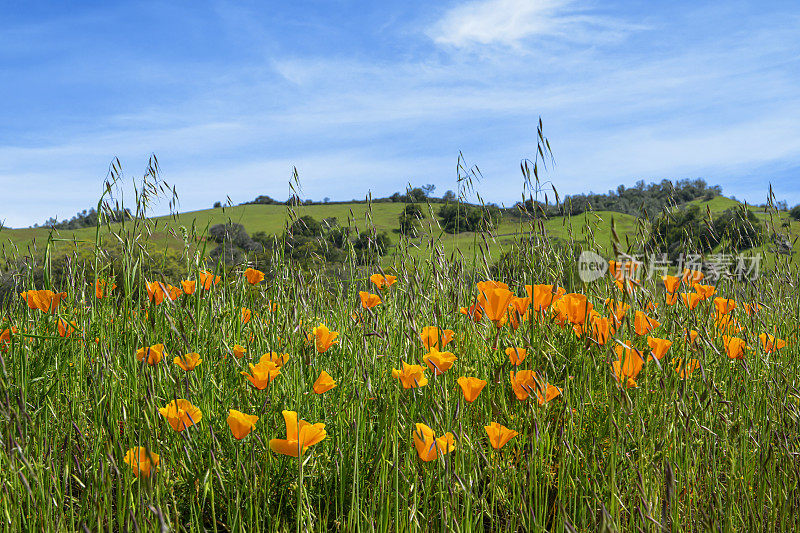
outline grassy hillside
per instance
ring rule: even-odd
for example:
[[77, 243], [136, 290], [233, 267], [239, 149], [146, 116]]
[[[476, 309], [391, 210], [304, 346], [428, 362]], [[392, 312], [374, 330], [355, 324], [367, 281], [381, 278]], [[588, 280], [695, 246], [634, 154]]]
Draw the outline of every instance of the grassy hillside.
[[[261, 231], [270, 234], [282, 233], [289, 215], [285, 205], [243, 205], [195, 211], [169, 216], [152, 218], [152, 230], [149, 241], [154, 248], [183, 248], [181, 227], [191, 232], [193, 227], [200, 236], [211, 225], [229, 222], [242, 224], [250, 234]], [[468, 232], [455, 235], [443, 233], [436, 222], [439, 205], [434, 203], [426, 213], [423, 236], [414, 242], [415, 249], [425, 254], [432, 244], [438, 245], [447, 256], [459, 250], [466, 258], [477, 252], [474, 245], [487, 241], [489, 258], [496, 257], [524, 232], [530, 231], [530, 224], [508, 217], [504, 218], [492, 234], [478, 235]], [[601, 211], [570, 217], [554, 217], [544, 222], [544, 229], [550, 235], [566, 241], [586, 242], [590, 239], [608, 253], [611, 249], [611, 228], [613, 220], [619, 237], [624, 244], [627, 237], [633, 240], [637, 229], [637, 219], [630, 215], [615, 212]], [[386, 231], [394, 246], [399, 242], [398, 217], [406, 203], [376, 203], [369, 206], [363, 203], [342, 203], [301, 206], [296, 209], [297, 216], [309, 215], [318, 220], [335, 217], [342, 226], [352, 226], [360, 230], [373, 224], [378, 231]], [[5, 253], [26, 255], [41, 253], [51, 232], [48, 228], [0, 229], [0, 245]], [[94, 242], [95, 228], [85, 228], [77, 230], [52, 231], [57, 251], [66, 251], [72, 248], [72, 242]], [[709, 201], [697, 202], [704, 211], [707, 207], [714, 215], [740, 204], [735, 200], [720, 196]], [[767, 224], [769, 215], [758, 207], [750, 207], [758, 218]], [[791, 220], [790, 227], [793, 235], [800, 235], [800, 223]], [[782, 212], [774, 224], [779, 227], [781, 222], [789, 220], [788, 214]], [[800, 243], [795, 243], [795, 249], [800, 251]], [[386, 261], [392, 262], [391, 251]]]

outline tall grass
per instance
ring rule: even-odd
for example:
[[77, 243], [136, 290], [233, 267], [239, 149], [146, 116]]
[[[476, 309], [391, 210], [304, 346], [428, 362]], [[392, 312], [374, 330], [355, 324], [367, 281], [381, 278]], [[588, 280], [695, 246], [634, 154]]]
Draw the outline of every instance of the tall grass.
[[[166, 191], [153, 160], [135, 197], [137, 216], [112, 234], [124, 260], [112, 269], [103, 252], [108, 243], [97, 233], [94, 262], [72, 263], [66, 280], [44, 277], [43, 286], [32, 287], [32, 268], [21, 289], [60, 288], [68, 293], [55, 314], [34, 310], [15, 296], [5, 314], [0, 329], [18, 328], [0, 356], [0, 521], [6, 530], [367, 531], [588, 531], [793, 530], [800, 510], [798, 421], [800, 416], [797, 273], [789, 262], [751, 282], [726, 277], [716, 284], [717, 294], [762, 306], [753, 317], [734, 310], [750, 349], [742, 361], [728, 359], [715, 324], [713, 302], [704, 300], [695, 311], [666, 304], [660, 279], [652, 279], [632, 293], [621, 293], [609, 277], [585, 285], [576, 277], [575, 248], [551, 243], [535, 217], [526, 229], [528, 236], [503, 258], [445, 256], [432, 239], [427, 260], [404, 256], [385, 273], [397, 275], [398, 283], [380, 293], [383, 302], [372, 310], [361, 309], [358, 291], [377, 292], [367, 277], [382, 270], [379, 264], [360, 265], [352, 254], [341, 279], [301, 270], [280, 256], [273, 257], [266, 281], [253, 287], [241, 276], [246, 265], [217, 269], [221, 284], [158, 305], [147, 297], [145, 281], [179, 284], [177, 279], [148, 279], [146, 206]], [[601, 313], [607, 296], [625, 301], [632, 307], [613, 339], [603, 345], [556, 324], [550, 316], [524, 319], [518, 328], [474, 322], [457, 310], [476, 303], [475, 282], [491, 278], [506, 282], [519, 297], [527, 284], [552, 284], [587, 295]], [[660, 305], [647, 313], [662, 322], [652, 335], [675, 341], [666, 358], [646, 363], [635, 388], [620, 387], [611, 368], [618, 340], [646, 348], [646, 338], [633, 333], [632, 314], [651, 301]], [[406, 390], [390, 373], [404, 362], [421, 364], [424, 351], [419, 335], [425, 325], [455, 330], [455, 340], [445, 348], [458, 355], [453, 368], [419, 388]], [[545, 405], [516, 399], [508, 380], [512, 366], [503, 350], [510, 346], [528, 348], [522, 368], [534, 369], [563, 393]], [[282, 409], [297, 411], [301, 419], [326, 424], [327, 438], [297, 459], [272, 453], [268, 440], [285, 437]], [[427, 464], [419, 460], [411, 439], [416, 422], [456, 435], [456, 450]], [[291, 355], [268, 390], [255, 390], [239, 372], [270, 350]], [[202, 421], [176, 433], [157, 410], [181, 397], [202, 408]], [[135, 445], [161, 455], [159, 469], [149, 477], [136, 477], [122, 458]], [[191, 280], [205, 267], [206, 250], [192, 228], [186, 229], [183, 259]], [[225, 422], [230, 408], [261, 417], [251, 434], [237, 442]], [[340, 343], [320, 355], [305, 335], [321, 321], [340, 334]], [[491, 449], [483, 427], [494, 420], [520, 433], [500, 450]], [[474, 403], [465, 402], [455, 380], [465, 374], [490, 382]], [[137, 348], [163, 342], [169, 355], [153, 366], [135, 359]], [[635, 252], [647, 242], [647, 224], [637, 234], [613, 243], [620, 252]], [[767, 355], [756, 337], [765, 331], [788, 341], [785, 349]], [[698, 359], [702, 366], [687, 379], [679, 379], [671, 358]], [[200, 353], [204, 361], [190, 373], [177, 368], [171, 358], [190, 352]], [[119, 287], [100, 300], [86, 279], [117, 279]], [[114, 168], [98, 210], [114, 206], [119, 169]], [[339, 384], [322, 395], [312, 393], [312, 384], [323, 369]], [[76, 331], [65, 339], [56, 332], [59, 318], [74, 324]], [[682, 341], [687, 327], [700, 333], [696, 347]], [[539, 179], [527, 165], [527, 186], [539, 193]], [[591, 249], [593, 221], [587, 214], [584, 226]], [[242, 360], [231, 355], [236, 343], [248, 349]], [[242, 324], [241, 308], [252, 310], [252, 321]], [[290, 206], [291, 218], [301, 216], [302, 206]]]

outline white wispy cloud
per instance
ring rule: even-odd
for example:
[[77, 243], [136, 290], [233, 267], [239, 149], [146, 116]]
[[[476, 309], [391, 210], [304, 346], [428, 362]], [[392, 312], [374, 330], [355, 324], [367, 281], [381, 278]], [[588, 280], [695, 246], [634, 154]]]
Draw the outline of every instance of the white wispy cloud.
[[574, 0], [474, 0], [451, 8], [427, 31], [428, 35], [438, 44], [459, 47], [496, 44], [517, 47], [521, 41], [531, 37], [555, 37], [577, 42], [606, 42], [617, 41], [633, 30], [644, 29], [644, 25], [628, 23], [611, 17], [599, 15], [582, 8]]

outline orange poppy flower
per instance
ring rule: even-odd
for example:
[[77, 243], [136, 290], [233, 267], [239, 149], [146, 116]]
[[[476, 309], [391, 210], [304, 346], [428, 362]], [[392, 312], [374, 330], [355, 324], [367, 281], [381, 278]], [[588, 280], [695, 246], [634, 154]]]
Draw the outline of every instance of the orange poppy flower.
[[733, 299], [728, 299], [720, 297], [716, 297], [713, 301], [714, 303], [718, 318], [720, 318], [725, 315], [726, 315], [735, 309], [737, 305]]
[[374, 274], [370, 277], [370, 281], [380, 290], [391, 286], [397, 281], [397, 277], [390, 275]]
[[298, 420], [297, 412], [285, 410], [281, 412], [285, 422], [287, 439], [274, 439], [270, 440], [270, 448], [273, 452], [293, 457], [297, 457], [304, 454], [309, 447], [317, 444], [326, 438], [325, 423], [319, 423], [312, 424], [303, 420]]
[[76, 330], [76, 326], [74, 322], [69, 322], [62, 318], [58, 319], [57, 327], [58, 333], [60, 337], [67, 338]]
[[221, 276], [214, 276], [212, 272], [206, 271], [200, 271], [198, 274], [199, 281], [201, 286], [204, 290], [210, 290], [212, 285], [217, 285], [221, 280]]
[[701, 299], [706, 300], [712, 296], [716, 293], [716, 289], [714, 286], [710, 285], [695, 284], [694, 287], [696, 293], [700, 295]]
[[243, 325], [249, 323], [252, 317], [252, 313], [250, 309], [246, 308], [241, 308], [240, 315], [240, 319]]
[[247, 363], [250, 369], [250, 373], [243, 371], [239, 372], [246, 377], [257, 390], [264, 390], [277, 376], [281, 374], [279, 367], [273, 362], [269, 360], [261, 360], [258, 364], [254, 365], [251, 363]]
[[95, 286], [95, 292], [96, 298], [101, 299], [108, 296], [111, 291], [117, 287], [116, 283], [111, 282], [110, 284], [105, 280], [101, 279], [97, 279]]
[[423, 461], [428, 462], [436, 459], [439, 453], [443, 455], [450, 453], [455, 450], [455, 439], [452, 433], [449, 432], [441, 437], [436, 438], [435, 433], [431, 428], [426, 425], [421, 423], [417, 423], [415, 431], [413, 433], [413, 441], [419, 457]]
[[561, 298], [567, 291], [562, 287], [556, 287], [553, 285], [539, 284], [537, 285], [526, 285], [525, 288], [532, 303], [534, 312], [540, 313], [544, 311], [555, 301]]
[[227, 419], [228, 424], [234, 437], [238, 440], [245, 438], [252, 430], [259, 417], [254, 415], [249, 415], [236, 410], [230, 409]]
[[22, 292], [21, 296], [26, 302], [31, 309], [37, 309], [44, 312], [55, 313], [61, 301], [68, 296], [66, 292], [55, 293], [50, 290], [32, 290], [30, 291]]
[[526, 400], [535, 393], [540, 406], [551, 400], [561, 394], [561, 389], [548, 383], [544, 384], [541, 383], [535, 371], [529, 370], [515, 371], [510, 371], [510, 379], [513, 390], [518, 400]]
[[484, 426], [486, 432], [489, 438], [491, 446], [495, 449], [499, 450], [519, 433], [506, 427], [496, 422], [491, 422], [489, 426]]
[[719, 329], [725, 334], [740, 333], [743, 329], [736, 319], [729, 315], [723, 315], [715, 320], [715, 326]]
[[751, 316], [755, 314], [755, 313], [759, 311], [760, 307], [758, 303], [744, 303], [743, 306], [745, 311], [748, 316]]
[[149, 299], [159, 305], [167, 298], [174, 301], [183, 293], [183, 291], [171, 285], [166, 285], [157, 281], [153, 281], [146, 284]]
[[336, 387], [337, 385], [336, 381], [325, 371], [323, 370], [313, 385], [313, 389], [316, 394], [322, 394]]
[[665, 295], [665, 299], [666, 305], [671, 306], [676, 304], [678, 295], [674, 293], [666, 293]]
[[177, 356], [173, 359], [173, 363], [175, 364], [185, 371], [191, 371], [203, 361], [198, 353], [188, 353], [182, 356]]
[[196, 281], [190, 280], [181, 281], [181, 285], [182, 289], [185, 294], [190, 295], [194, 294], [196, 290]]
[[743, 359], [745, 355], [746, 343], [743, 339], [726, 335], [723, 335], [722, 338], [728, 357], [732, 359]]
[[360, 291], [359, 295], [361, 302], [363, 308], [367, 309], [371, 309], [382, 303], [382, 301], [379, 295], [369, 293], [364, 291]]
[[681, 299], [688, 309], [693, 310], [697, 307], [698, 303], [703, 299], [701, 295], [697, 293], [681, 293]]
[[318, 327], [313, 328], [312, 333], [308, 334], [307, 338], [308, 342], [314, 342], [316, 349], [318, 353], [325, 353], [333, 344], [337, 344], [340, 342], [336, 339], [339, 334], [338, 332], [330, 331], [325, 324], [320, 323]]
[[247, 352], [246, 348], [238, 344], [235, 344], [232, 349], [232, 353], [237, 359], [241, 359], [245, 354]]
[[473, 304], [468, 307], [461, 307], [459, 310], [460, 313], [466, 315], [475, 322], [480, 322], [483, 316], [483, 312], [481, 307], [477, 304]]
[[776, 338], [773, 334], [761, 333], [758, 338], [760, 339], [764, 348], [765, 353], [769, 354], [778, 351], [786, 346], [786, 342], [782, 339]]
[[178, 399], [170, 402], [164, 407], [159, 409], [160, 414], [164, 417], [175, 431], [180, 432], [189, 427], [199, 422], [202, 418], [202, 413], [199, 408], [191, 404], [188, 400], [182, 399]]
[[441, 375], [451, 368], [457, 358], [452, 352], [441, 352], [435, 347], [431, 347], [430, 352], [423, 357], [423, 360], [429, 368], [429, 369], [433, 371], [435, 375]]
[[16, 334], [18, 330], [15, 326], [10, 327], [12, 328], [7, 328], [0, 332], [0, 348], [4, 353], [8, 350], [8, 346], [12, 341], [12, 335]]
[[661, 277], [664, 284], [666, 292], [669, 294], [675, 294], [679, 287], [681, 282], [681, 277], [665, 275]]
[[255, 269], [251, 268], [247, 268], [243, 274], [248, 283], [252, 285], [256, 285], [265, 279], [265, 275], [262, 271]]
[[619, 360], [612, 362], [612, 367], [617, 380], [620, 384], [624, 383], [629, 388], [638, 386], [635, 380], [642, 368], [644, 363], [644, 359], [642, 354], [639, 350], [629, 346], [617, 345], [615, 349]]
[[427, 378], [425, 377], [423, 368], [419, 365], [410, 365], [403, 361], [403, 370], [392, 369], [392, 377], [399, 380], [405, 389], [415, 388], [425, 386], [428, 382]]
[[157, 344], [150, 346], [142, 347], [137, 350], [136, 355], [137, 360], [141, 362], [146, 358], [147, 364], [154, 365], [160, 362], [164, 354], [164, 344]]
[[629, 304], [622, 302], [616, 300], [611, 298], [607, 298], [604, 303], [611, 315], [614, 321], [617, 326], [621, 323], [625, 315], [630, 308]]
[[694, 344], [699, 336], [698, 332], [694, 330], [686, 330], [684, 333], [684, 341], [688, 343], [689, 344]]
[[491, 289], [500, 288], [508, 290], [509, 286], [505, 283], [491, 280], [483, 281], [475, 283], [479, 293], [479, 294]]
[[507, 288], [499, 287], [490, 288], [486, 286], [479, 296], [479, 303], [488, 319], [494, 323], [496, 327], [501, 328], [506, 319], [508, 308], [515, 296]]
[[649, 317], [641, 311], [637, 310], [635, 314], [634, 323], [634, 330], [637, 335], [645, 335], [655, 328], [660, 326], [660, 322], [656, 321], [656, 320]]
[[591, 326], [591, 336], [600, 346], [604, 345], [615, 330], [614, 326], [610, 318], [603, 317], [597, 312], [593, 311], [590, 318]]
[[467, 402], [471, 403], [476, 399], [487, 383], [486, 381], [475, 377], [470, 377], [462, 376], [457, 379], [457, 383], [461, 388], [464, 398]]
[[525, 358], [527, 354], [527, 350], [523, 348], [515, 347], [509, 347], [504, 350], [506, 354], [509, 358], [511, 364], [517, 366], [521, 364]]
[[687, 269], [685, 268], [681, 279], [691, 287], [698, 283], [704, 279], [704, 274], [699, 271]]
[[429, 350], [434, 347], [438, 349], [442, 348], [454, 339], [454, 331], [449, 329], [441, 330], [439, 328], [431, 326], [425, 326], [420, 334], [420, 337], [425, 348]]
[[691, 359], [685, 362], [683, 358], [677, 358], [672, 361], [674, 367], [676, 371], [681, 379], [686, 379], [701, 365], [697, 359]]
[[582, 326], [593, 310], [593, 305], [584, 294], [570, 293], [565, 295], [554, 303], [554, 308], [557, 314], [557, 320], [562, 322], [567, 321], [574, 325], [578, 325]]
[[262, 355], [259, 362], [266, 362], [268, 361], [274, 363], [277, 367], [281, 367], [287, 362], [290, 357], [288, 353], [279, 354], [276, 352], [269, 352]]
[[651, 350], [651, 354], [648, 358], [648, 360], [653, 357], [659, 360], [661, 360], [673, 343], [671, 340], [652, 337], [648, 337], [647, 340], [649, 346]]
[[134, 447], [128, 450], [124, 458], [124, 462], [130, 466], [134, 475], [138, 477], [141, 475], [145, 477], [150, 477], [152, 471], [157, 471], [160, 460], [159, 454], [149, 451], [144, 447]]

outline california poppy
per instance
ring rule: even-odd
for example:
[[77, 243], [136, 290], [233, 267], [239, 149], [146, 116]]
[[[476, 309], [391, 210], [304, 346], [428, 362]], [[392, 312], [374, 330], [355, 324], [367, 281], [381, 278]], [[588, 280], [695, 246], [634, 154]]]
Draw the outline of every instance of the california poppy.
[[590, 320], [591, 326], [591, 337], [600, 345], [604, 345], [612, 334], [614, 333], [615, 329], [611, 319], [600, 315], [599, 313], [592, 311]]
[[535, 371], [529, 370], [521, 370], [516, 372], [512, 370], [510, 373], [510, 379], [513, 390], [518, 400], [526, 400], [535, 393], [539, 404], [543, 405], [561, 394], [561, 389], [548, 383], [542, 384]]
[[489, 426], [484, 426], [486, 432], [489, 438], [491, 446], [495, 449], [499, 450], [509, 441], [519, 433], [506, 427], [496, 422], [491, 422]]
[[317, 352], [322, 353], [326, 352], [333, 344], [339, 344], [337, 339], [339, 333], [334, 331], [330, 331], [325, 324], [320, 323], [318, 327], [313, 328], [312, 333], [308, 334], [307, 339], [309, 342], [313, 341]]
[[759, 311], [760, 307], [761, 306], [757, 303], [744, 303], [743, 306], [747, 315], [750, 316], [754, 315], [755, 313]]
[[102, 279], [97, 279], [95, 286], [95, 292], [96, 298], [101, 299], [108, 296], [111, 291], [116, 288], [116, 284], [112, 282], [108, 283], [107, 281]]
[[191, 404], [188, 400], [182, 399], [178, 399], [170, 402], [164, 407], [159, 409], [160, 414], [165, 418], [174, 430], [180, 432], [189, 427], [199, 422], [202, 418], [202, 413], [199, 408]]
[[665, 294], [665, 303], [669, 306], [675, 305], [676, 304], [678, 295], [675, 293], [669, 293]]
[[259, 417], [254, 415], [249, 415], [236, 410], [230, 409], [227, 421], [233, 435], [238, 440], [240, 440], [247, 436], [252, 430]]
[[695, 330], [686, 330], [684, 333], [684, 341], [691, 345], [694, 344], [699, 336], [699, 333]]
[[509, 358], [511, 364], [517, 366], [521, 364], [525, 358], [527, 354], [527, 350], [523, 348], [515, 347], [509, 347], [504, 351]]
[[243, 371], [239, 372], [246, 377], [257, 390], [264, 390], [277, 376], [281, 374], [279, 367], [273, 362], [269, 360], [261, 360], [258, 364], [254, 365], [249, 362], [250, 373]]
[[435, 347], [431, 347], [430, 352], [423, 357], [423, 360], [429, 368], [430, 370], [434, 371], [434, 375], [440, 375], [450, 369], [457, 358], [452, 352], [441, 352]]
[[359, 295], [361, 302], [363, 308], [367, 309], [371, 309], [375, 307], [381, 303], [381, 299], [379, 295], [369, 293], [364, 291], [360, 291]]
[[459, 310], [460, 313], [465, 315], [475, 322], [480, 322], [483, 316], [483, 312], [481, 307], [477, 304], [473, 304], [468, 307], [461, 307]]
[[683, 358], [677, 358], [672, 361], [674, 367], [676, 371], [681, 379], [686, 379], [701, 365], [697, 359], [691, 359], [685, 362]]
[[397, 281], [397, 277], [390, 275], [374, 274], [370, 277], [370, 281], [380, 290], [391, 286]]
[[475, 377], [470, 377], [462, 376], [457, 379], [457, 383], [461, 389], [465, 400], [471, 403], [476, 399], [487, 383], [486, 381]]
[[290, 357], [288, 353], [284, 353], [280, 354], [276, 352], [269, 352], [262, 355], [259, 362], [269, 361], [280, 367], [286, 363]]
[[786, 346], [786, 342], [782, 339], [776, 338], [773, 334], [761, 333], [758, 338], [760, 339], [764, 348], [765, 353], [772, 353], [778, 351]]
[[185, 294], [190, 295], [194, 294], [196, 290], [196, 281], [192, 280], [185, 280], [181, 281], [181, 285], [182, 289]]
[[664, 284], [666, 292], [669, 294], [675, 294], [679, 287], [681, 282], [681, 278], [676, 276], [665, 275], [661, 277]]
[[727, 354], [730, 359], [743, 359], [745, 355], [746, 343], [743, 339], [726, 335], [723, 335], [722, 338]]
[[698, 303], [703, 299], [701, 295], [697, 293], [681, 293], [681, 299], [688, 309], [693, 310], [697, 307]]
[[141, 475], [145, 477], [150, 477], [152, 471], [156, 471], [160, 461], [160, 455], [150, 451], [144, 447], [138, 446], [128, 450], [124, 458], [124, 462], [130, 466], [134, 475], [138, 477]]
[[648, 358], [648, 361], [652, 356], [659, 360], [663, 358], [666, 353], [673, 343], [671, 340], [652, 337], [648, 337], [647, 340], [648, 344], [651, 349], [651, 354]]
[[427, 378], [425, 377], [423, 368], [419, 365], [410, 365], [403, 361], [402, 370], [392, 369], [392, 377], [400, 380], [403, 387], [407, 389], [425, 386], [428, 382]]
[[166, 299], [175, 300], [183, 293], [182, 289], [179, 289], [171, 285], [155, 281], [146, 283], [146, 286], [149, 299], [159, 305]]
[[243, 325], [249, 323], [252, 317], [252, 313], [250, 309], [242, 307], [240, 313], [240, 318], [241, 322]]
[[316, 394], [322, 394], [336, 387], [337, 385], [336, 381], [325, 371], [323, 370], [313, 385], [313, 389]]
[[76, 330], [76, 326], [74, 322], [69, 322], [63, 318], [59, 318], [57, 325], [58, 334], [62, 337], [67, 338]]
[[593, 309], [593, 305], [584, 294], [570, 293], [565, 295], [556, 301], [553, 307], [557, 315], [555, 320], [562, 324], [568, 322], [574, 325], [578, 325], [583, 326], [588, 316], [590, 316]]
[[233, 356], [237, 358], [237, 359], [241, 359], [245, 354], [247, 352], [246, 348], [238, 344], [235, 344], [232, 349]]
[[638, 386], [635, 380], [642, 368], [644, 363], [644, 359], [640, 350], [628, 346], [619, 345], [615, 347], [618, 359], [611, 364], [616, 378], [619, 383], [624, 384], [629, 388]]
[[214, 276], [212, 272], [206, 271], [200, 271], [198, 274], [199, 281], [201, 286], [204, 290], [209, 290], [212, 285], [217, 285], [221, 280], [221, 276]]
[[546, 284], [540, 284], [536, 285], [526, 285], [525, 288], [532, 303], [534, 312], [540, 313], [544, 311], [555, 301], [561, 298], [566, 292], [565, 288]]
[[441, 437], [436, 438], [435, 433], [431, 428], [426, 425], [421, 423], [417, 423], [415, 431], [413, 433], [413, 439], [416, 450], [420, 459], [426, 462], [434, 460], [440, 452], [442, 456], [455, 450], [455, 439], [452, 433], [449, 432]]
[[734, 299], [728, 299], [720, 297], [716, 297], [713, 301], [714, 303], [718, 318], [728, 314], [736, 308], [737, 305]]
[[203, 361], [198, 353], [188, 353], [182, 356], [176, 356], [173, 360], [174, 363], [185, 371], [191, 371], [198, 365]]
[[420, 334], [420, 337], [425, 348], [429, 350], [433, 347], [440, 349], [453, 340], [454, 336], [454, 331], [449, 329], [441, 330], [439, 328], [431, 326], [425, 326]]
[[704, 300], [708, 299], [716, 293], [716, 289], [714, 286], [710, 285], [695, 284], [694, 287], [696, 293], [700, 295], [700, 297]]
[[641, 335], [645, 335], [655, 328], [660, 326], [660, 322], [656, 321], [656, 320], [649, 317], [641, 311], [637, 310], [635, 314], [634, 323], [634, 330], [636, 334]]
[[508, 308], [514, 297], [513, 293], [506, 288], [500, 287], [487, 288], [480, 293], [479, 302], [486, 316], [490, 320], [499, 328], [503, 325], [507, 317]]
[[704, 274], [699, 271], [687, 269], [685, 268], [681, 279], [691, 287], [700, 282], [704, 278]]
[[243, 274], [248, 283], [252, 285], [256, 285], [265, 279], [265, 275], [262, 271], [255, 269], [251, 268], [247, 268]]
[[277, 453], [294, 457], [304, 454], [309, 447], [319, 443], [326, 438], [325, 424], [321, 423], [312, 424], [303, 420], [298, 420], [297, 412], [285, 410], [281, 412], [285, 422], [287, 439], [274, 439], [270, 440], [270, 449]]
[[14, 335], [18, 332], [17, 327], [13, 326], [5, 329], [0, 333], [0, 348], [3, 352], [7, 352], [8, 346], [12, 340], [12, 335]]
[[621, 323], [625, 315], [630, 308], [630, 305], [626, 303], [618, 301], [612, 298], [607, 298], [604, 302], [612, 317], [614, 321], [617, 326]]
[[37, 309], [44, 312], [55, 313], [61, 301], [67, 296], [66, 292], [55, 293], [50, 290], [29, 290], [31, 291], [22, 292], [21, 295], [31, 309]]
[[136, 358], [140, 362], [146, 358], [147, 363], [150, 365], [154, 365], [160, 362], [164, 354], [164, 344], [157, 344], [155, 345], [139, 348], [136, 353]]

